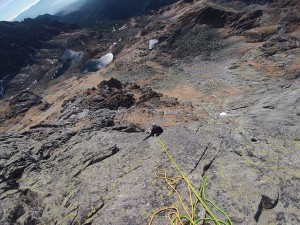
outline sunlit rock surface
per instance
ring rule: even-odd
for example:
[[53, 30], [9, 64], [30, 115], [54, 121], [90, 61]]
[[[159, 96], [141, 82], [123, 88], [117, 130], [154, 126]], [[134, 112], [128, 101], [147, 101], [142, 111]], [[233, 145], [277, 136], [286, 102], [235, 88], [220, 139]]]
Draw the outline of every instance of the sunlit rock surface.
[[[11, 85], [20, 86], [24, 89], [37, 80], [27, 93], [15, 88], [1, 101], [0, 114], [0, 224], [120, 224], [137, 225], [149, 223], [152, 213], [172, 205], [180, 206], [176, 193], [166, 185], [164, 179], [157, 179], [155, 171], [166, 169], [168, 176], [179, 176], [155, 137], [142, 140], [148, 135], [144, 132], [153, 123], [160, 125], [164, 131], [160, 136], [167, 149], [197, 191], [207, 176], [206, 196], [228, 214], [233, 224], [244, 225], [299, 224], [300, 160], [300, 134], [299, 25], [300, 11], [298, 1], [280, 1], [191, 1], [178, 1], [172, 6], [149, 12], [144, 17], [132, 18], [125, 23], [126, 29], [119, 30], [115, 22], [100, 32], [83, 29], [61, 34], [45, 43], [45, 49], [38, 52], [35, 64], [27, 66], [12, 80]], [[65, 49], [84, 53], [81, 60], [72, 65], [64, 74], [53, 80], [52, 75], [58, 70]], [[111, 62], [99, 71], [82, 74], [79, 69], [89, 60], [96, 59], [95, 68], [108, 51], [114, 55], [104, 57], [102, 63]], [[176, 186], [184, 201], [189, 201], [188, 190], [181, 178]], [[163, 213], [154, 218], [153, 225], [170, 223]], [[160, 41], [153, 51], [149, 51], [149, 40], [155, 37]], [[198, 205], [195, 217], [208, 217], [204, 208]], [[226, 220], [225, 216], [212, 209], [218, 219]]]

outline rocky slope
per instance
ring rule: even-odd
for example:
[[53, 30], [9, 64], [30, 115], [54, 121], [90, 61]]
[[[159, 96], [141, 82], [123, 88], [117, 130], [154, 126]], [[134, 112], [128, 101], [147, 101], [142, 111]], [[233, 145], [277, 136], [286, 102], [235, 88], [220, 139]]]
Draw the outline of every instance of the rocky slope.
[[1, 84], [0, 91], [1, 89], [0, 98], [4, 96], [7, 88], [7, 84], [25, 67], [36, 63], [36, 55], [40, 49], [45, 48], [45, 42], [62, 33], [71, 31], [80, 28], [76, 25], [72, 25], [59, 22], [55, 20], [55, 17], [44, 15], [46, 16], [41, 16], [35, 19], [28, 19], [22, 22], [0, 22], [0, 49], [1, 47], [0, 56], [1, 60], [0, 64], [1, 68], [0, 75]]
[[[300, 144], [300, 96], [299, 81], [300, 45], [299, 6], [296, 1], [219, 1], [181, 1], [171, 6], [128, 21], [121, 29], [102, 34], [101, 38], [93, 39], [92, 31], [84, 30], [59, 35], [48, 43], [65, 43], [65, 48], [55, 58], [63, 68], [65, 51], [82, 52], [82, 58], [72, 63], [55, 81], [40, 75], [39, 84], [1, 101], [0, 116], [0, 224], [148, 224], [151, 214], [164, 207], [179, 203], [175, 193], [168, 189], [164, 181], [155, 177], [155, 170], [164, 169], [176, 176], [176, 171], [155, 138], [143, 139], [146, 135], [144, 131], [155, 121], [165, 129], [161, 138], [176, 161], [195, 187], [199, 189], [204, 176], [208, 176], [207, 197], [227, 212], [233, 224], [299, 224]], [[114, 55], [114, 62], [96, 72], [81, 74], [80, 69], [84, 63], [92, 58], [97, 58], [111, 51]], [[185, 185], [181, 181], [175, 186], [185, 199], [189, 199]], [[166, 224], [167, 220], [162, 212], [152, 224]], [[159, 41], [149, 50], [150, 39]], [[205, 215], [205, 210], [199, 208], [198, 214]], [[86, 44], [78, 46], [83, 37]]]

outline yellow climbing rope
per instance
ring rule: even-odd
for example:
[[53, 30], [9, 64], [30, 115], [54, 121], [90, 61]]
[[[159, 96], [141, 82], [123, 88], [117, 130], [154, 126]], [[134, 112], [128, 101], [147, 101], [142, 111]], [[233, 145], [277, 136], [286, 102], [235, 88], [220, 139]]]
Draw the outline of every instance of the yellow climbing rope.
[[[207, 221], [213, 221], [217, 225], [233, 225], [228, 215], [211, 201], [207, 199], [205, 193], [205, 189], [207, 181], [207, 177], [197, 192], [188, 179], [181, 170], [175, 161], [169, 153], [162, 140], [158, 137], [157, 139], [159, 143], [169, 159], [172, 163], [178, 172], [179, 172], [180, 176], [170, 177], [167, 176], [167, 171], [163, 170], [159, 170], [154, 173], [157, 178], [164, 179], [171, 189], [176, 193], [178, 197], [182, 207], [186, 214], [187, 215], [181, 215], [179, 211], [178, 207], [172, 206], [161, 209], [156, 212], [152, 215], [148, 224], [149, 225], [153, 223], [154, 219], [159, 213], [164, 212], [168, 212], [168, 218], [171, 224], [172, 225], [184, 225], [183, 219], [187, 220], [191, 225], [196, 225], [200, 222]], [[191, 206], [191, 212], [189, 212], [188, 208], [185, 204], [181, 196], [178, 192], [173, 185], [183, 179], [185, 181], [188, 187], [190, 204]], [[196, 207], [199, 201], [207, 213], [210, 217], [206, 218], [202, 218], [196, 219], [195, 217]], [[212, 212], [206, 204], [209, 203], [226, 217], [228, 223], [217, 219], [215, 215]], [[193, 193], [196, 197], [196, 201], [194, 204], [192, 197]]]

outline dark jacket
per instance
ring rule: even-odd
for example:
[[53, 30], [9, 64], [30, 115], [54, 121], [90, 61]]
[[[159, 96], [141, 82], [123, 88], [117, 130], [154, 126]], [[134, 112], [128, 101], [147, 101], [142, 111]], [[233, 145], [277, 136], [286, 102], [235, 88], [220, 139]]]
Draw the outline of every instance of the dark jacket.
[[149, 135], [142, 140], [144, 140], [148, 139], [148, 138], [161, 135], [163, 133], [163, 129], [161, 127], [154, 124], [153, 124], [151, 128], [151, 131]]

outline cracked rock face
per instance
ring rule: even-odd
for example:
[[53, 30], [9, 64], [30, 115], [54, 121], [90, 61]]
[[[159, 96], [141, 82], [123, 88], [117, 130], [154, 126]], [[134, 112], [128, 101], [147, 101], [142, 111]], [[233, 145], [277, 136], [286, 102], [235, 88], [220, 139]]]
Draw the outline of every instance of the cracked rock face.
[[[0, 224], [123, 224], [134, 225], [147, 224], [156, 210], [180, 203], [176, 195], [163, 180], [155, 178], [155, 172], [164, 168], [169, 176], [177, 176], [176, 170], [164, 152], [157, 139], [152, 137], [142, 141], [147, 135], [144, 131], [154, 122], [163, 127], [164, 132], [160, 137], [171, 155], [195, 188], [199, 189], [205, 177], [209, 178], [205, 195], [224, 210], [235, 225], [300, 224], [300, 153], [300, 132], [299, 27], [296, 21], [300, 18], [298, 8], [293, 1], [207, 1], [204, 6], [202, 1], [181, 1], [169, 7], [150, 12], [147, 16], [130, 20], [126, 25], [126, 29], [113, 33], [124, 39], [113, 62], [98, 73], [75, 78], [67, 78], [38, 94], [26, 91], [1, 101], [0, 114]], [[175, 186], [185, 200], [190, 198], [184, 182], [180, 180]], [[148, 50], [148, 40], [158, 37], [159, 43], [152, 51]], [[164, 213], [155, 218], [154, 224], [168, 224]], [[205, 209], [199, 207], [197, 214], [206, 217]], [[220, 20], [208, 20], [215, 12]], [[217, 217], [224, 220], [223, 215], [213, 210]]]
[[[116, 79], [101, 82], [96, 88], [87, 90], [83, 95], [74, 97], [63, 103], [60, 114], [55, 124], [43, 123], [31, 126], [23, 132], [6, 132], [1, 134], [0, 156], [1, 180], [1, 206], [7, 205], [11, 207], [1, 207], [1, 224], [25, 224], [29, 223], [36, 224], [45, 224], [58, 222], [66, 224], [78, 223], [83, 224], [94, 220], [99, 212], [103, 210], [111, 210], [109, 202], [113, 200], [121, 180], [138, 170], [149, 157], [142, 155], [146, 146], [142, 141], [144, 134], [138, 124], [127, 124], [119, 120], [133, 108], [144, 108], [174, 105], [175, 107], [180, 104], [173, 98], [168, 99], [148, 88], [142, 88], [137, 85], [128, 83], [124, 84]], [[42, 98], [30, 92], [24, 92], [10, 100], [11, 121], [23, 116], [32, 107], [39, 110]], [[76, 127], [84, 119], [90, 121], [84, 126], [76, 129]], [[17, 106], [23, 106], [24, 111], [16, 113]], [[126, 212], [121, 218], [126, 221], [128, 216]], [[140, 148], [136, 138], [144, 147]], [[124, 208], [131, 207], [129, 202]], [[133, 151], [139, 149], [140, 153]]]

